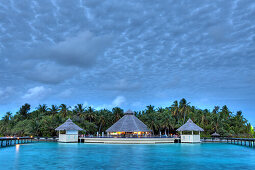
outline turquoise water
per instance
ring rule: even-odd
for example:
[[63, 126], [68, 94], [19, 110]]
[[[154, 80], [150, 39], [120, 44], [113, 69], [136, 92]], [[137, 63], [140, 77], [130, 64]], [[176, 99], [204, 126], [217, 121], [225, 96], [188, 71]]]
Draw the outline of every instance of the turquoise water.
[[233, 169], [255, 169], [255, 149], [238, 145], [224, 144], [167, 144], [145, 145], [125, 145], [91, 144], [74, 144], [52, 143], [35, 143], [31, 144], [26, 144], [3, 148], [0, 148], [0, 169], [65, 169], [162, 169]]

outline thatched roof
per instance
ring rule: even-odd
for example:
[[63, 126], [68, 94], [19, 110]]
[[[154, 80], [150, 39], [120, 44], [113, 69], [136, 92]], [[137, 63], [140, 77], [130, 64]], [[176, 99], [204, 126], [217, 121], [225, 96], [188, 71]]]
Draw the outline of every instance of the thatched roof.
[[213, 136], [219, 136], [221, 135], [215, 132], [212, 134], [210, 135]]
[[147, 132], [151, 131], [151, 130], [147, 128], [148, 127], [133, 114], [135, 113], [130, 110], [128, 110], [123, 117], [114, 124], [109, 128], [105, 131], [108, 132]]
[[186, 123], [176, 130], [179, 131], [205, 131], [197, 125], [190, 119], [186, 122]]
[[124, 113], [126, 114], [130, 114], [134, 115], [134, 112], [130, 110], [128, 110]]
[[59, 131], [60, 130], [84, 130], [78, 126], [74, 123], [73, 123], [71, 119], [69, 118], [65, 123], [61, 125], [57, 128], [55, 130]]

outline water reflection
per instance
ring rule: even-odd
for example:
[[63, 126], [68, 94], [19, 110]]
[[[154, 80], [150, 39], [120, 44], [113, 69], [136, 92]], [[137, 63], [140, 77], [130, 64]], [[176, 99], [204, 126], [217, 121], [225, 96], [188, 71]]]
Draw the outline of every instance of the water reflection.
[[16, 153], [20, 153], [19, 152], [20, 145], [18, 143], [16, 146]]

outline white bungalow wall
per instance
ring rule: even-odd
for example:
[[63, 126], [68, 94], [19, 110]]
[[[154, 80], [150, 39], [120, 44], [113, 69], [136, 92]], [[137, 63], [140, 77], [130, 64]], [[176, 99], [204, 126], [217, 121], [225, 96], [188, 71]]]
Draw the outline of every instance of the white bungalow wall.
[[71, 131], [66, 131], [66, 134], [59, 134], [59, 140], [57, 141], [62, 142], [78, 142], [78, 131], [76, 131], [72, 130], [74, 131], [69, 130]]
[[184, 143], [194, 143], [201, 142], [200, 139], [200, 135], [181, 135], [181, 142]]
[[57, 141], [62, 142], [78, 142], [78, 135], [79, 134], [75, 135], [70, 134], [72, 135], [68, 134], [60, 134], [59, 136], [59, 140]]

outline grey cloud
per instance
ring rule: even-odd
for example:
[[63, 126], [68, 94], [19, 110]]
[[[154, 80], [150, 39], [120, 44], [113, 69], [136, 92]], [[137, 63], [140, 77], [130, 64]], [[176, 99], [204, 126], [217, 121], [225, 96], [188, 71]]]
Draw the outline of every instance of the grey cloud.
[[46, 62], [47, 63], [43, 63], [35, 64], [31, 71], [27, 70], [27, 71], [23, 73], [25, 77], [31, 80], [37, 81], [42, 83], [51, 84], [57, 84], [73, 78], [76, 76], [79, 76], [79, 73], [77, 68], [73, 67], [65, 67], [54, 63]]
[[110, 81], [111, 82], [104, 82], [102, 86], [102, 88], [106, 90], [121, 91], [136, 91], [141, 88], [141, 84], [140, 84], [137, 82], [128, 81], [125, 79], [121, 79], [119, 80], [118, 80], [114, 82]]
[[13, 52], [9, 57], [9, 61], [4, 64], [4, 67], [8, 70], [13, 71], [18, 69], [18, 75], [28, 78], [28, 79], [45, 83], [53, 83], [53, 84], [62, 82], [68, 79], [71, 79], [75, 76], [79, 76], [79, 72], [83, 69], [91, 68], [96, 65], [97, 58], [104, 54], [105, 49], [110, 46], [111, 42], [111, 36], [96, 36], [89, 32], [81, 32], [77, 36], [68, 38], [64, 41], [62, 41], [54, 45], [49, 44], [46, 48], [45, 43], [37, 44], [31, 51], [31, 48], [21, 48]]
[[105, 48], [111, 44], [111, 37], [109, 36], [103, 36], [97, 37], [92, 34], [92, 33], [88, 32], [79, 33], [76, 37], [68, 39], [55, 45], [55, 46], [51, 48], [48, 58], [62, 64], [67, 65], [72, 65], [82, 67], [89, 67], [95, 63], [97, 58], [99, 55], [103, 55]]
[[15, 91], [14, 91], [13, 87], [9, 87], [3, 88], [0, 87], [0, 104], [8, 104], [6, 103], [10, 102], [10, 100], [14, 94]]
[[27, 101], [33, 101], [42, 99], [47, 96], [47, 92], [48, 94], [51, 90], [52, 89], [48, 89], [43, 86], [34, 86], [36, 87], [29, 88], [25, 94], [26, 95], [24, 95], [21, 97]]
[[66, 38], [65, 40], [50, 46], [48, 45], [42, 44], [38, 46], [29, 53], [25, 58], [34, 60], [36, 59], [44, 61], [53, 61], [59, 64], [66, 66], [75, 66], [83, 68], [87, 68], [95, 65], [98, 57], [103, 54], [105, 49], [110, 46], [112, 41], [111, 36], [96, 36], [91, 33], [92, 32], [84, 31], [73, 37]]

